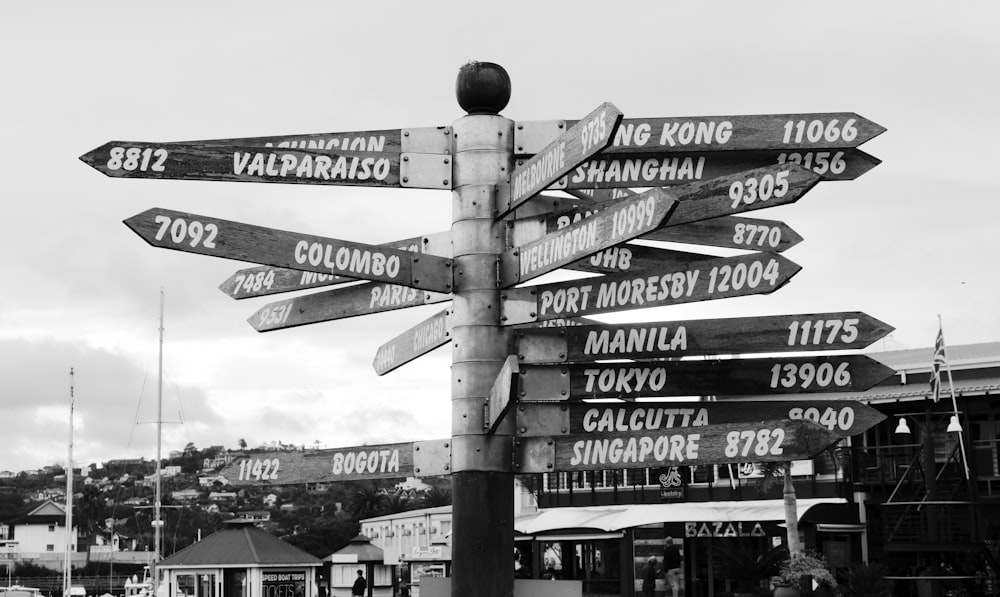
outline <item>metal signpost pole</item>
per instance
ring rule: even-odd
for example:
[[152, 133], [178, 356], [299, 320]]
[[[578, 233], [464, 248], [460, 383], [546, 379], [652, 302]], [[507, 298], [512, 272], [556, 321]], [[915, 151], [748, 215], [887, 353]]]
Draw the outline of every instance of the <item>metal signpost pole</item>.
[[486, 434], [484, 402], [507, 355], [499, 323], [500, 303], [497, 274], [498, 256], [504, 248], [501, 223], [495, 222], [497, 183], [509, 175], [513, 161], [513, 122], [497, 114], [506, 106], [510, 93], [510, 80], [500, 66], [487, 63], [469, 63], [460, 70], [457, 87], [458, 102], [470, 114], [454, 122], [453, 207], [452, 233], [454, 265], [452, 332], [452, 481], [453, 515], [451, 595], [458, 596], [506, 597], [513, 594], [513, 526], [512, 421], [508, 420], [493, 434]]

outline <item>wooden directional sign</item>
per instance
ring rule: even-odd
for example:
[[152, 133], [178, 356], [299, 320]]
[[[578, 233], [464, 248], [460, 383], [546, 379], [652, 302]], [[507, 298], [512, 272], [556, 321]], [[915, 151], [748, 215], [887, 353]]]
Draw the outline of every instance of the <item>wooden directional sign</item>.
[[835, 312], [830, 313], [631, 323], [586, 325], [560, 329], [519, 329], [514, 332], [514, 352], [522, 363], [579, 363], [613, 359], [641, 360], [703, 355], [861, 349], [893, 332], [893, 327], [862, 312]]
[[612, 103], [602, 104], [576, 124], [554, 139], [534, 156], [513, 170], [510, 181], [501, 185], [497, 200], [498, 217], [505, 215], [547, 187], [553, 184], [586, 159], [604, 149], [611, 141], [618, 125], [622, 118], [622, 113]]
[[486, 398], [484, 408], [485, 413], [484, 422], [484, 430], [488, 433], [494, 433], [516, 400], [514, 393], [515, 383], [515, 376], [519, 373], [517, 356], [510, 355], [505, 360]]
[[787, 394], [834, 392], [861, 392], [895, 375], [895, 370], [865, 355], [827, 356], [681, 361], [666, 361], [651, 363], [602, 363], [563, 365], [521, 365], [517, 394], [521, 401], [552, 401], [598, 399], [630, 399], [650, 397], [681, 396]]
[[[801, 114], [718, 116], [666, 118], [631, 118], [623, 120], [611, 145], [603, 154], [737, 150], [846, 148], [859, 146], [885, 131], [884, 127], [854, 113], [808, 113]], [[534, 154], [554, 137], [555, 133], [552, 121], [518, 121], [515, 130], [515, 145], [518, 154], [527, 155]]]
[[730, 175], [743, 171], [777, 164], [796, 163], [820, 175], [823, 180], [854, 180], [882, 162], [858, 149], [844, 149], [801, 152], [767, 151], [711, 152], [661, 155], [642, 155], [598, 156], [578, 166], [568, 176], [567, 189], [658, 187], [671, 186]]
[[442, 302], [451, 300], [451, 295], [447, 294], [423, 291], [398, 285], [370, 282], [308, 294], [270, 303], [261, 308], [248, 318], [250, 325], [260, 332], [264, 332], [382, 312]]
[[231, 486], [284, 485], [323, 482], [401, 478], [413, 476], [429, 476], [450, 474], [450, 440], [432, 440], [427, 441], [373, 445], [344, 448], [303, 451], [282, 451], [251, 454], [224, 467], [219, 473]]
[[446, 344], [451, 336], [450, 310], [443, 310], [379, 347], [373, 362], [373, 367], [376, 373], [381, 376], [437, 348]]
[[422, 255], [390, 248], [279, 230], [160, 208], [153, 208], [125, 220], [125, 224], [153, 246], [269, 265], [390, 283], [439, 292], [450, 292], [452, 285], [451, 260], [431, 255]]
[[616, 433], [630, 433], [684, 429], [695, 430], [721, 424], [745, 424], [765, 420], [789, 419], [810, 421], [841, 437], [858, 435], [874, 427], [887, 417], [880, 412], [860, 402], [847, 400], [725, 400], [709, 402], [647, 402], [622, 404], [590, 403], [557, 404], [521, 402], [515, 409], [516, 421], [515, 433], [522, 437], [543, 437], [547, 436]]
[[187, 141], [180, 144], [196, 146], [241, 146], [330, 151], [349, 151], [400, 155], [406, 153], [441, 154], [449, 154], [451, 143], [451, 128], [443, 126], [364, 131], [318, 133]]
[[[338, 285], [359, 281], [355, 278], [278, 267], [258, 266], [239, 270], [218, 286], [220, 290], [237, 300], [320, 287]], [[400, 240], [380, 245], [401, 250], [419, 253], [450, 257], [450, 232], [440, 232], [429, 235]]]
[[583, 259], [578, 260], [566, 265], [564, 269], [592, 273], [614, 274], [621, 273], [639, 273], [666, 268], [687, 268], [698, 262], [711, 259], [718, 259], [719, 256], [678, 251], [628, 243], [623, 243], [601, 251]]
[[572, 316], [588, 315], [756, 294], [766, 294], [778, 289], [800, 270], [800, 266], [777, 254], [761, 253], [699, 261], [685, 268], [652, 270], [637, 273], [619, 274], [535, 286], [507, 289], [501, 293], [501, 324], [508, 325]]
[[803, 240], [799, 234], [782, 221], [732, 216], [723, 216], [704, 220], [662, 228], [644, 236], [644, 240], [651, 240], [704, 245], [729, 248], [782, 252], [794, 246]]
[[840, 441], [842, 437], [812, 422], [801, 420], [762, 420], [752, 423], [710, 425], [705, 427], [630, 433], [594, 433], [579, 435], [515, 439], [515, 473], [528, 473], [610, 469], [651, 468], [662, 466], [724, 464], [746, 462], [776, 462], [811, 458]]
[[599, 214], [550, 233], [534, 241], [506, 251], [500, 255], [500, 287], [506, 288], [542, 275], [597, 252], [642, 235], [663, 225], [677, 205], [677, 201], [662, 189], [653, 189], [645, 193], [623, 200], [615, 206], [608, 207]]

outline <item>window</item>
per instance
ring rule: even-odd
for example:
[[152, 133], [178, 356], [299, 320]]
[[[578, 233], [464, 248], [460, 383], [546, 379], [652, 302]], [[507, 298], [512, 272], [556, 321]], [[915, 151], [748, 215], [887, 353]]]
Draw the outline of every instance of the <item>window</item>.
[[48, 526], [48, 530], [50, 533], [55, 532], [56, 525], [55, 524], [51, 524], [49, 525]]
[[47, 545], [46, 546], [46, 551], [48, 552], [52, 552], [56, 550], [54, 550], [54, 546], [53, 544], [49, 544]]

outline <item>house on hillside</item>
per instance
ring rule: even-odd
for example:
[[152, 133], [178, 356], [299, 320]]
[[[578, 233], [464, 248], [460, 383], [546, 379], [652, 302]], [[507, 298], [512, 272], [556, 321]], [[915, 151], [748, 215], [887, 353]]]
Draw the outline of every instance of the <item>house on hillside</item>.
[[7, 526], [8, 543], [5, 553], [13, 554], [9, 557], [16, 563], [29, 563], [56, 570], [62, 570], [65, 551], [69, 542], [71, 566], [75, 568], [84, 566], [87, 562], [87, 551], [80, 552], [78, 528], [74, 525], [68, 534], [66, 530], [65, 523], [66, 514], [63, 506], [51, 500], [47, 500], [25, 514], [0, 522], [0, 526]]

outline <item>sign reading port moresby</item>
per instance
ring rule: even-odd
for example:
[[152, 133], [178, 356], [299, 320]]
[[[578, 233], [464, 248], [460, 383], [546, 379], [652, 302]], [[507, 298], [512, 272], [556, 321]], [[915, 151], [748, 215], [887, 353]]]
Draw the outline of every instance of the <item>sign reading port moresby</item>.
[[813, 422], [804, 420], [760, 420], [752, 423], [738, 423], [638, 432], [591, 433], [582, 435], [519, 438], [514, 441], [515, 469], [521, 473], [553, 472], [608, 469], [653, 468], [661, 466], [723, 464], [746, 462], [775, 462], [810, 458], [840, 441], [842, 437]]
[[411, 476], [430, 476], [447, 474], [450, 469], [450, 440], [431, 440], [426, 441], [314, 450], [297, 450], [254, 453], [239, 459], [224, 467], [219, 473], [232, 486], [279, 485], [356, 480], [403, 478]]
[[843, 400], [721, 400], [710, 402], [652, 402], [609, 404], [605, 403], [578, 403], [564, 404], [520, 402], [516, 408], [516, 432], [518, 436], [528, 437], [617, 433], [633, 433], [688, 428], [697, 429], [720, 424], [741, 424], [782, 419], [811, 421], [840, 436], [853, 436], [865, 432], [887, 418], [877, 410], [857, 401]]
[[597, 324], [558, 329], [526, 328], [514, 331], [515, 353], [522, 363], [590, 362], [596, 360], [627, 359], [638, 360], [723, 354], [862, 349], [894, 331], [893, 327], [863, 312], [834, 312], [829, 313], [612, 324]]
[[423, 255], [379, 245], [371, 245], [280, 230], [154, 207], [123, 222], [152, 246], [275, 266], [384, 282], [439, 292], [450, 292], [452, 285], [451, 260], [431, 255]]

